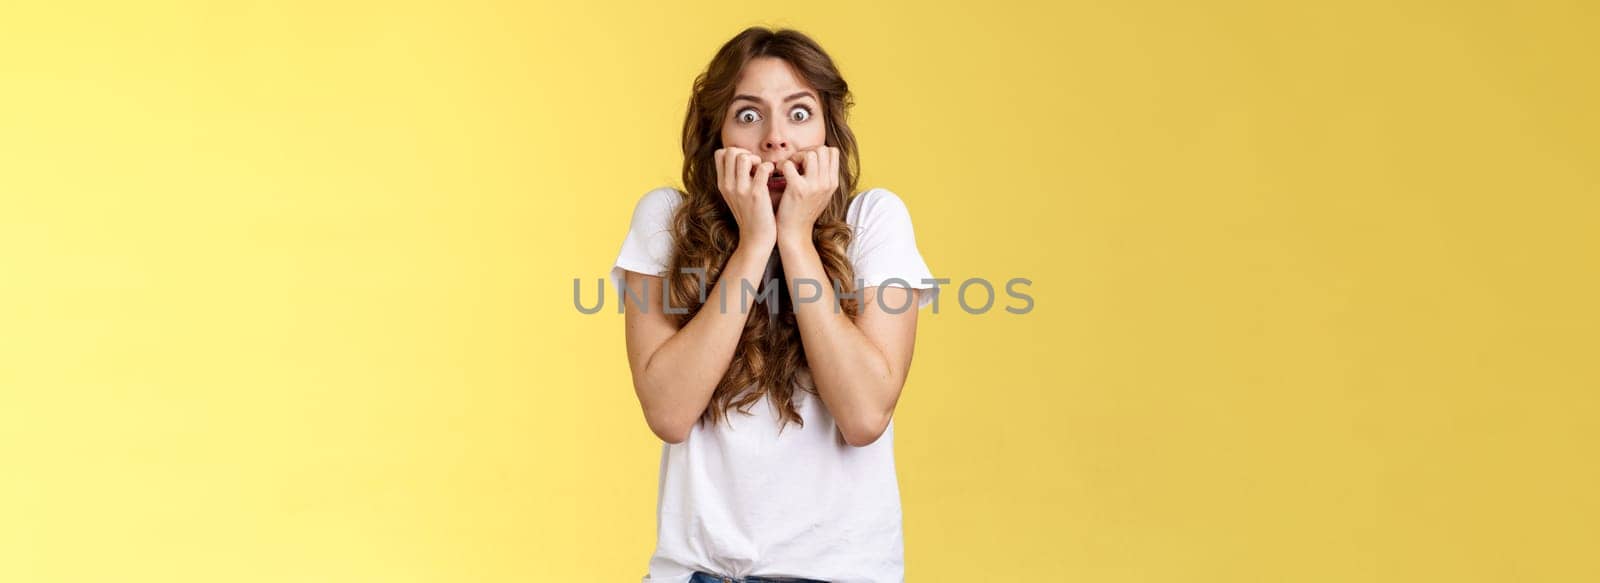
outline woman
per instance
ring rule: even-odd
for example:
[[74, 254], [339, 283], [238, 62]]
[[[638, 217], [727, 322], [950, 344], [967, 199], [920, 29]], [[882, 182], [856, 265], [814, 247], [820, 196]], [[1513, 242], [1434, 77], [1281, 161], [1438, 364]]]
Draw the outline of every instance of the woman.
[[845, 120], [851, 93], [829, 56], [811, 39], [796, 31], [749, 28], [726, 43], [695, 82], [683, 129], [683, 190], [661, 187], [642, 196], [611, 276], [624, 295], [627, 349], [634, 387], [649, 428], [664, 441], [660, 470], [657, 544], [644, 582], [776, 581], [903, 582], [901, 506], [894, 464], [892, 415], [912, 360], [917, 313], [939, 291], [917, 249], [907, 208], [895, 194], [882, 188], [854, 194], [859, 168], [856, 140]]

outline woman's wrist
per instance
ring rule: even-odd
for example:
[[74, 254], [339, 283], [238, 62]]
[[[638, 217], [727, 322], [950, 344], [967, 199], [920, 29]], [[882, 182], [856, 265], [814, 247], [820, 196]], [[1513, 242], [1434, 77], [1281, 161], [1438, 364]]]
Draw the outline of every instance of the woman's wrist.
[[776, 242], [775, 235], [742, 235], [733, 253], [737, 256], [749, 256], [764, 262], [769, 259], [771, 254], [775, 252]]
[[759, 228], [751, 230], [741, 230], [739, 234], [739, 240], [738, 247], [742, 248], [747, 246], [753, 249], [768, 250], [775, 246], [777, 238], [777, 234], [776, 229], [762, 229]]
[[780, 233], [777, 238], [776, 244], [780, 251], [797, 251], [809, 248], [814, 249], [815, 244], [811, 232], [802, 232], [796, 231], [791, 233]]

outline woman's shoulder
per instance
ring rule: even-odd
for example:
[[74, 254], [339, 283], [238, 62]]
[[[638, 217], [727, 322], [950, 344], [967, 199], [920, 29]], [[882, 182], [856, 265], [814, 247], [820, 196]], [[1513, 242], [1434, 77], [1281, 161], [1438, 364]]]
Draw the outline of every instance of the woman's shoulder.
[[847, 210], [847, 222], [856, 225], [861, 225], [872, 222], [876, 219], [887, 216], [909, 215], [908, 210], [904, 202], [899, 195], [889, 189], [881, 187], [874, 187], [861, 192], [852, 198]]
[[639, 210], [655, 212], [672, 210], [682, 199], [682, 193], [673, 186], [658, 186], [647, 191], [640, 197], [636, 204], [636, 215]]
[[668, 185], [647, 190], [636, 202], [628, 229], [612, 273], [613, 283], [619, 291], [625, 283], [623, 270], [632, 271], [648, 275], [659, 275], [665, 272], [671, 256], [674, 236], [671, 227], [672, 216], [681, 198], [680, 192]]
[[670, 186], [660, 186], [649, 190], [640, 196], [634, 207], [631, 219], [631, 229], [647, 231], [652, 233], [664, 229], [669, 222], [673, 213], [682, 199], [682, 195], [677, 189]]

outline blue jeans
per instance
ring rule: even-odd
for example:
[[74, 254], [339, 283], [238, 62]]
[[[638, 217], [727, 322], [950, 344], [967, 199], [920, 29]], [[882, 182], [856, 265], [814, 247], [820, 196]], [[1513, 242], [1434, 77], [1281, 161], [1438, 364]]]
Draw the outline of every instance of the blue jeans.
[[697, 571], [691, 578], [690, 583], [722, 583], [726, 582], [737, 583], [829, 583], [821, 580], [794, 578], [770, 578], [753, 576], [741, 579], [730, 577], [725, 577]]

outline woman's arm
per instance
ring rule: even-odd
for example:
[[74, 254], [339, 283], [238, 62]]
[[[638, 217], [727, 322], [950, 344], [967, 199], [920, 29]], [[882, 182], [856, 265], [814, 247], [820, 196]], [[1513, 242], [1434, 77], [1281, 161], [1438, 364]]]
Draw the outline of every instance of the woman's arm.
[[[648, 289], [643, 306], [629, 294], [623, 294], [625, 305], [626, 343], [634, 387], [649, 426], [656, 435], [668, 443], [682, 443], [705, 409], [715, 388], [728, 369], [756, 294], [741, 293], [745, 281], [753, 289], [759, 289], [759, 282], [772, 253], [771, 245], [741, 245], [731, 256], [718, 282], [708, 293], [706, 303], [690, 321], [679, 330], [665, 313], [661, 301], [665, 278], [627, 271], [625, 284], [632, 290]], [[721, 309], [719, 299], [726, 297], [726, 309]]]
[[[796, 315], [808, 363], [820, 395], [848, 444], [859, 447], [874, 443], [888, 427], [912, 362], [920, 290], [891, 286], [869, 287], [861, 291], [859, 318], [853, 323], [845, 312], [835, 309], [836, 296], [812, 240], [793, 237], [779, 241], [779, 249]], [[878, 295], [882, 294], [882, 304], [900, 313], [889, 313], [879, 305]], [[816, 297], [820, 288], [820, 300], [801, 302]]]
[[745, 150], [729, 147], [714, 152], [720, 190], [739, 227], [740, 241], [725, 265], [717, 283], [708, 292], [706, 304], [679, 330], [662, 308], [665, 278], [628, 272], [624, 283], [632, 290], [648, 289], [641, 306], [624, 292], [626, 341], [633, 383], [648, 425], [657, 436], [669, 443], [682, 442], [703, 413], [715, 389], [729, 367], [756, 295], [744, 293], [745, 286], [757, 291], [776, 242], [776, 224], [766, 180], [775, 167]]
[[[777, 213], [777, 242], [807, 360], [821, 397], [847, 443], [860, 447], [876, 442], [890, 422], [911, 364], [920, 293], [904, 287], [880, 286], [861, 290], [859, 316], [853, 321], [835, 306], [837, 298], [813, 241], [814, 224], [839, 187], [840, 149], [825, 146], [803, 151], [781, 165], [788, 186]], [[883, 305], [897, 311], [893, 314], [879, 306], [880, 293]], [[854, 282], [840, 282], [842, 288]]]

